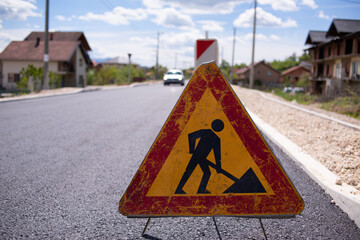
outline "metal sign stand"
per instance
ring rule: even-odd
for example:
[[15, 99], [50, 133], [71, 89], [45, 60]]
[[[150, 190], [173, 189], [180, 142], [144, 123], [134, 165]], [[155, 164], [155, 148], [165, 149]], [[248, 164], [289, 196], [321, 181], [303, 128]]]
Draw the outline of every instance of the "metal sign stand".
[[268, 240], [264, 227], [262, 223], [261, 218], [258, 218], [263, 232], [265, 239]]
[[216, 217], [212, 217], [212, 218], [214, 222], [215, 227], [220, 240], [222, 240], [221, 236], [216, 223], [215, 218]]
[[[212, 217], [216, 230], [217, 234], [218, 234], [219, 240], [222, 240], [222, 237], [221, 236], [218, 228], [217, 225], [215, 218], [216, 217]], [[142, 232], [141, 237], [144, 237], [145, 233], [150, 222], [151, 218], [148, 218], [148, 219]], [[266, 232], [262, 223], [261, 218], [258, 218], [264, 235], [265, 239], [268, 240], [266, 233]]]
[[141, 235], [143, 238], [145, 234], [145, 232], [150, 222], [151, 217], [150, 219], [149, 217], [144, 228]]

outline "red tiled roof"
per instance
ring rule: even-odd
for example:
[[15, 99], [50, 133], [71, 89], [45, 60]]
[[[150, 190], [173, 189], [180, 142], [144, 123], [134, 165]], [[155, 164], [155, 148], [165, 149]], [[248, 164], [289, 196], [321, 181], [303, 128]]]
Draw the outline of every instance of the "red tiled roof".
[[[84, 47], [87, 51], [91, 50], [91, 49], [83, 33], [84, 32], [49, 32], [49, 41], [81, 41]], [[28, 41], [34, 41], [38, 39], [39, 37], [40, 41], [45, 41], [45, 32], [32, 32], [23, 40]]]
[[250, 69], [249, 65], [248, 67], [245, 67], [240, 69], [236, 71], [236, 74], [241, 74], [246, 72]]
[[[250, 70], [251, 69], [251, 65], [250, 65], [248, 66], [247, 66], [236, 71], [236, 74], [241, 74], [246, 72]], [[267, 65], [263, 59], [262, 61], [256, 62], [254, 62], [254, 67], [261, 63], [265, 63], [263, 64]]]
[[[39, 42], [38, 46], [36, 46], [37, 41], [12, 41], [5, 49], [0, 55], [0, 60], [6, 60], [29, 61], [43, 61], [44, 55], [44, 42], [42, 41]], [[49, 61], [69, 61], [73, 55], [76, 49], [80, 43], [73, 41], [49, 41]]]
[[282, 72], [281, 76], [287, 75], [288, 74], [299, 69], [303, 69], [305, 71], [310, 72], [309, 70], [301, 66], [295, 66], [293, 67], [288, 69]]

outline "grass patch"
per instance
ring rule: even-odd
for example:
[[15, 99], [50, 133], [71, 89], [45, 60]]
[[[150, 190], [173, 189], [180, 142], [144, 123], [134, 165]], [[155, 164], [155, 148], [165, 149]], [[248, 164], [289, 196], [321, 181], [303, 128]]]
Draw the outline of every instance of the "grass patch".
[[303, 93], [298, 93], [294, 94], [282, 92], [282, 90], [280, 89], [274, 89], [274, 94], [281, 97], [286, 100], [289, 101], [297, 100], [295, 101], [300, 104], [308, 105], [316, 101], [317, 97], [312, 95], [307, 95]]
[[358, 96], [348, 96], [346, 97], [339, 97], [333, 100], [326, 102], [321, 105], [323, 109], [343, 114], [358, 119], [360, 119], [360, 97]]
[[326, 100], [323, 98], [312, 95], [308, 95], [301, 93], [292, 94], [288, 93], [284, 93], [281, 89], [274, 89], [273, 92], [275, 95], [279, 96], [288, 101], [296, 100], [297, 103], [307, 105], [314, 103], [320, 103], [321, 108], [328, 111], [331, 111], [349, 116], [360, 120], [360, 96], [353, 94], [349, 96], [338, 97], [332, 100]]

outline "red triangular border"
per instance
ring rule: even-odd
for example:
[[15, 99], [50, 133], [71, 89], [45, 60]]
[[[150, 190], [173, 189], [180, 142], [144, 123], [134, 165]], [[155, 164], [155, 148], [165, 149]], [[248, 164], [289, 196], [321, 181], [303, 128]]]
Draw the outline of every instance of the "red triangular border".
[[[234, 216], [286, 216], [298, 214], [304, 209], [304, 202], [269, 148], [241, 103], [221, 73], [215, 63], [200, 65], [192, 77], [179, 99], [149, 151], [119, 203], [119, 210], [123, 215], [135, 217], [164, 216], [223, 216], [227, 215]], [[191, 115], [195, 109], [195, 104], [187, 105], [187, 102], [198, 102], [208, 87], [217, 101], [221, 103], [224, 112], [230, 122], [234, 122], [233, 127], [237, 133], [262, 173], [272, 188], [274, 195], [244, 195], [196, 196], [146, 197], [147, 193], [166, 160]], [[176, 124], [182, 120], [182, 124]]]

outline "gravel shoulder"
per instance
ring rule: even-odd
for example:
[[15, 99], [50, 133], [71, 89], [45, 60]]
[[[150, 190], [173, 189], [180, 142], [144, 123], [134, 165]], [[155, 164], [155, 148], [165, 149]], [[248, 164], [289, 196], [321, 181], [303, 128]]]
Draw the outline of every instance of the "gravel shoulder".
[[[341, 179], [337, 184], [344, 182], [360, 190], [360, 131], [349, 128], [335, 122], [291, 108], [275, 102], [269, 101], [262, 97], [258, 91], [242, 88], [238, 86], [233, 86], [234, 90], [243, 104], [247, 108], [282, 134], [295, 143], [310, 155], [336, 174]], [[318, 108], [314, 105], [306, 106], [295, 103], [292, 104], [344, 121], [360, 126], [360, 121], [356, 119], [332, 112], [326, 111]], [[263, 93], [268, 97], [287, 102], [281, 98], [269, 93]]]

